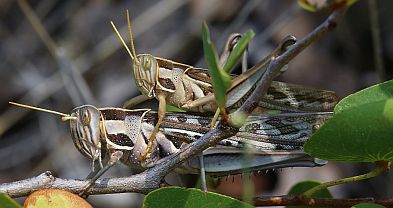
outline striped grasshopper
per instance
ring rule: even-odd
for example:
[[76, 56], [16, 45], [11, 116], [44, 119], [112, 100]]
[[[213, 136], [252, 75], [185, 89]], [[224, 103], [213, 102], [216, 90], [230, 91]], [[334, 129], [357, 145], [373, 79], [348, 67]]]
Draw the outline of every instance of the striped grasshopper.
[[[116, 33], [131, 57], [133, 64], [133, 75], [137, 86], [143, 94], [126, 102], [124, 107], [129, 108], [142, 102], [148, 99], [156, 98], [159, 102], [158, 113], [158, 119], [145, 152], [141, 156], [141, 160], [145, 160], [152, 149], [153, 141], [165, 116], [167, 104], [183, 109], [190, 112], [216, 112], [217, 108], [215, 101], [211, 83], [211, 77], [206, 69], [199, 68], [146, 54], [136, 54], [131, 30], [129, 15], [127, 10], [127, 20], [130, 39], [131, 51], [112, 21], [111, 23]], [[255, 112], [263, 112], [269, 109], [290, 112], [331, 111], [337, 102], [337, 98], [334, 92], [308, 88], [303, 86], [284, 83], [282, 82], [273, 82], [270, 87], [265, 98], [260, 103]], [[284, 39], [278, 47], [259, 63], [241, 75], [232, 75], [232, 84], [227, 94], [227, 102], [226, 106], [229, 111], [236, 109], [244, 102], [254, 89], [257, 82], [262, 76], [271, 59], [280, 55], [286, 51], [285, 50], [297, 41], [290, 35], [289, 38]], [[233, 43], [230, 39], [229, 43]]]
[[[75, 145], [82, 155], [92, 160], [92, 168], [97, 160], [102, 168], [106, 170], [111, 166], [104, 165], [107, 169], [103, 168], [102, 160], [107, 156], [113, 156], [136, 171], [143, 171], [159, 163], [163, 159], [176, 153], [190, 143], [197, 140], [210, 130], [210, 124], [212, 117], [208, 115], [195, 115], [184, 113], [168, 113], [160, 126], [160, 130], [155, 136], [151, 156], [147, 159], [142, 161], [137, 158], [144, 151], [149, 143], [148, 139], [151, 135], [159, 114], [148, 109], [137, 109], [131, 110], [119, 108], [99, 108], [89, 105], [84, 105], [73, 109], [70, 115], [40, 108], [9, 102], [15, 105], [61, 115], [63, 121], [69, 120], [72, 138]], [[218, 176], [241, 173], [246, 170], [251, 171], [260, 171], [269, 169], [291, 167], [311, 167], [325, 165], [325, 161], [313, 158], [304, 153], [302, 146], [312, 133], [330, 117], [331, 112], [308, 112], [304, 113], [270, 114], [256, 114], [249, 117], [247, 121], [235, 136], [220, 141], [216, 146], [209, 148], [203, 152], [205, 170], [207, 174]], [[198, 174], [200, 166], [196, 156], [185, 162], [175, 170], [176, 172]], [[243, 149], [246, 145], [251, 147], [253, 157], [251, 162], [246, 167], [242, 157]], [[104, 172], [95, 175], [96, 179]]]

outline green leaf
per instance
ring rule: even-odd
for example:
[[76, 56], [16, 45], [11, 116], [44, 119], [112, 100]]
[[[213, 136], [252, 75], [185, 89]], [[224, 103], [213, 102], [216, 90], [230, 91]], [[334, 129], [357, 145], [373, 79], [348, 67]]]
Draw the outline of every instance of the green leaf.
[[368, 203], [362, 203], [355, 205], [350, 208], [384, 208], [384, 206], [378, 204]]
[[248, 45], [251, 40], [255, 35], [255, 34], [252, 30], [247, 32], [241, 37], [241, 38], [235, 47], [230, 54], [223, 68], [224, 71], [228, 73], [231, 72], [234, 67], [241, 58]]
[[308, 140], [304, 146], [306, 152], [312, 156], [322, 159], [349, 162], [373, 162], [381, 160], [393, 161], [393, 141], [392, 137], [393, 133], [393, 98], [385, 100], [380, 100], [360, 105], [354, 104], [355, 107], [349, 107], [339, 113], [337, 113], [329, 120]]
[[174, 106], [170, 105], [167, 104], [166, 107], [166, 112], [187, 112], [185, 110], [178, 108]]
[[336, 114], [348, 109], [373, 102], [383, 101], [393, 97], [393, 80], [392, 80], [381, 83], [362, 90], [355, 93], [342, 99], [336, 106], [334, 110]]
[[[289, 195], [300, 194], [301, 194], [312, 188], [321, 184], [320, 182], [311, 180], [307, 180], [309, 181], [303, 181], [298, 183], [293, 186], [292, 187], [288, 193]], [[332, 198], [332, 196], [330, 192], [326, 189], [324, 189], [320, 191], [313, 194], [312, 197], [323, 198]], [[289, 208], [306, 208], [309, 206], [286, 206]]]
[[0, 207], [3, 208], [21, 208], [21, 206], [14, 200], [6, 194], [4, 193], [0, 193]]
[[393, 132], [393, 113], [393, 81], [391, 80], [365, 89], [348, 96], [339, 102], [335, 108], [335, 115], [323, 125], [305, 144], [305, 151], [315, 157], [323, 159], [350, 162], [372, 162], [380, 160], [393, 161], [393, 150], [389, 148], [393, 143], [391, 136]]
[[250, 208], [254, 207], [250, 205], [230, 197], [210, 192], [203, 192], [198, 189], [192, 188], [188, 189], [176, 187], [164, 187], [151, 192], [145, 197], [143, 207], [146, 208], [153, 208], [168, 207], [179, 208], [177, 207], [186, 208], [197, 208], [201, 207], [208, 208], [215, 208], [219, 207], [228, 208]]
[[221, 109], [225, 108], [226, 98], [226, 94], [231, 84], [231, 80], [229, 75], [221, 68], [218, 60], [218, 56], [215, 48], [213, 44], [210, 39], [210, 35], [208, 27], [204, 21], [203, 28], [203, 44], [205, 60], [207, 64], [208, 68], [209, 74], [212, 78], [212, 84], [215, 97], [218, 105]]

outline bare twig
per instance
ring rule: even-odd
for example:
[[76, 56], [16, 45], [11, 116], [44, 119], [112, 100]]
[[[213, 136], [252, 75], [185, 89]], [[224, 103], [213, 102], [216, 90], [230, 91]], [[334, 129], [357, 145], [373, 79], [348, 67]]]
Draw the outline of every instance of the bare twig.
[[[70, 179], [55, 178], [49, 171], [46, 172], [36, 177], [15, 182], [2, 184], [0, 187], [0, 191], [7, 194], [12, 197], [19, 197], [26, 196], [37, 190], [52, 188], [60, 189], [75, 193], [81, 192], [86, 185], [87, 185], [89, 181]], [[85, 193], [90, 194], [120, 193], [125, 192], [146, 193], [149, 191], [159, 187], [159, 181], [153, 180], [151, 173], [151, 171], [145, 171], [145, 172], [128, 177], [124, 178], [102, 179], [96, 181], [95, 186], [90, 189]]]
[[321, 207], [321, 206], [328, 207], [350, 207], [357, 204], [362, 203], [374, 203], [386, 206], [387, 207], [393, 207], [393, 198], [383, 199], [365, 198], [343, 199], [339, 199], [317, 198], [309, 198], [302, 195], [286, 195], [284, 196], [258, 197], [254, 198], [254, 206], [287, 206], [306, 205], [312, 207], [316, 207], [314, 206]]
[[[160, 187], [161, 181], [170, 171], [183, 162], [191, 157], [199, 154], [205, 149], [216, 144], [220, 140], [227, 138], [236, 134], [238, 129], [227, 126], [223, 124], [213, 129], [196, 141], [186, 146], [177, 153], [162, 159], [160, 163], [142, 173], [128, 177], [105, 179], [98, 180], [94, 186], [86, 194], [101, 194], [125, 192], [147, 193]], [[268, 87], [275, 76], [281, 68], [308, 46], [320, 38], [335, 27], [345, 12], [346, 8], [335, 10], [328, 18], [328, 19], [298, 43], [296, 44], [285, 53], [272, 61], [262, 79], [258, 84], [256, 89], [239, 110], [239, 112], [247, 115], [251, 113], [256, 106], [255, 104], [259, 102], [266, 93]], [[43, 174], [38, 177], [0, 185], [0, 191], [8, 194], [13, 197], [25, 196], [35, 190], [46, 188], [59, 188], [76, 193], [81, 191], [88, 181], [75, 180], [55, 178], [48, 176], [51, 180], [45, 180], [45, 182], [37, 183], [38, 179], [43, 178]]]
[[[361, 203], [374, 203], [389, 207], [393, 207], [393, 198], [382, 199], [366, 198], [342, 199], [312, 198], [305, 197], [302, 195], [286, 195], [284, 196], [279, 196], [257, 197], [254, 198], [254, 205], [259, 206], [288, 206], [305, 205], [313, 207], [315, 206], [338, 207], [349, 207]], [[36, 177], [20, 181], [1, 185], [0, 187], [0, 191], [5, 193], [14, 198], [28, 195], [34, 191], [46, 188], [56, 188], [65, 190], [76, 193], [79, 193], [87, 182], [78, 180], [56, 178], [52, 176], [50, 172], [46, 172]], [[102, 194], [111, 193], [132, 192], [145, 194], [152, 190], [162, 186], [162, 183], [158, 183], [154, 180], [149, 180], [154, 178], [154, 171], [146, 171], [146, 172], [128, 177], [124, 178], [101, 179], [97, 181], [95, 186], [87, 192], [90, 194]]]
[[381, 82], [387, 80], [384, 64], [382, 46], [382, 42], [380, 32], [378, 13], [377, 1], [375, 0], [369, 0], [368, 3], [369, 3], [370, 23], [373, 42], [373, 50], [375, 66], [377, 72], [379, 77], [379, 81]]

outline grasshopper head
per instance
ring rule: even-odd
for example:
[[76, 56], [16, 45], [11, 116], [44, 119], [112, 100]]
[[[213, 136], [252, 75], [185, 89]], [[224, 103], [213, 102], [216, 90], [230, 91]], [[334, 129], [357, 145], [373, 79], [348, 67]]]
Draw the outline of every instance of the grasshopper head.
[[72, 138], [75, 145], [78, 150], [85, 156], [93, 160], [93, 164], [97, 159], [101, 162], [101, 136], [102, 129], [101, 122], [102, 116], [100, 112], [96, 107], [90, 105], [86, 105], [75, 108], [70, 115], [77, 118], [70, 121], [70, 125]]
[[133, 72], [135, 81], [137, 86], [142, 93], [150, 98], [154, 96], [155, 96], [154, 91], [154, 90], [156, 86], [156, 81], [158, 78], [158, 73], [159, 67], [156, 59], [154, 56], [147, 54], [139, 54], [133, 62]]

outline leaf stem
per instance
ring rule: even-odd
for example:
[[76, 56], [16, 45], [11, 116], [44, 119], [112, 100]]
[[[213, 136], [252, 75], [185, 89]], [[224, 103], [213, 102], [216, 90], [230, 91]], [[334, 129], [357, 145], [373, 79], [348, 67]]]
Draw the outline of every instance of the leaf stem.
[[304, 192], [303, 196], [310, 197], [315, 193], [323, 189], [325, 189], [329, 187], [346, 183], [348, 183], [363, 180], [378, 176], [380, 174], [384, 171], [390, 168], [390, 162], [386, 162], [382, 161], [382, 163], [377, 162], [376, 164], [376, 168], [368, 173], [360, 175], [350, 177], [332, 181], [326, 182], [312, 188], [305, 192]]

